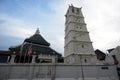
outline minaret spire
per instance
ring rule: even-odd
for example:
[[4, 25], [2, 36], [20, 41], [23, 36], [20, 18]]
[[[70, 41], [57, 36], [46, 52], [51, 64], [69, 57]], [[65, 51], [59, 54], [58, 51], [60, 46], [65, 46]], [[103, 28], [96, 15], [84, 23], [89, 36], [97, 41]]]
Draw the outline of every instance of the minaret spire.
[[35, 33], [35, 34], [39, 34], [40, 32], [38, 27]]
[[[77, 63], [81, 62], [80, 59], [86, 63], [91, 63], [91, 62], [92, 57], [90, 56], [95, 54], [94, 51], [91, 40], [90, 41], [89, 32], [87, 30], [86, 24], [84, 20], [84, 16], [82, 14], [81, 8], [75, 7], [71, 4], [71, 6], [69, 6], [69, 7], [66, 14], [65, 30], [65, 45], [64, 49], [65, 57], [64, 55], [65, 62], [70, 63], [74, 63], [79, 62]], [[74, 56], [74, 55], [78, 56], [78, 58]], [[80, 56], [82, 56], [82, 60], [81, 58]], [[73, 60], [72, 58], [73, 56]]]
[[86, 54], [91, 55], [89, 54], [94, 54], [94, 52], [91, 40], [90, 39], [87, 29], [86, 24], [84, 20], [84, 16], [82, 14], [81, 8], [73, 7], [72, 3], [71, 6], [68, 8], [66, 16], [65, 31], [65, 51], [64, 49], [65, 53], [65, 57], [70, 55], [74, 53], [75, 54]]

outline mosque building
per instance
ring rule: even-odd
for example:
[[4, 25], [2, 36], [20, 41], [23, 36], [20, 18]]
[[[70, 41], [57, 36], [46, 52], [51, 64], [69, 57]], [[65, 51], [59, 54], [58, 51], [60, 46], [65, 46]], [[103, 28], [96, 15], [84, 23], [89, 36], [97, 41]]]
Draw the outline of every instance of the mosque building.
[[90, 39], [89, 32], [88, 32], [86, 23], [85, 23], [81, 8], [75, 7], [73, 5], [69, 5], [69, 7], [65, 16], [66, 20], [65, 25], [65, 38], [64, 53], [64, 57], [59, 53], [51, 48], [49, 43], [41, 36], [39, 29], [38, 28], [34, 35], [24, 40], [24, 41], [21, 45], [9, 47], [9, 51], [0, 51], [0, 80], [120, 80], [120, 46], [119, 46], [114, 49], [110, 50], [110, 54], [106, 54], [98, 49], [94, 51], [94, 49], [92, 45], [92, 41]]
[[[39, 28], [38, 28], [35, 33], [35, 34], [28, 38], [24, 40], [24, 41], [21, 45], [13, 46], [12, 45], [9, 49], [10, 55], [9, 53], [5, 55], [7, 56], [6, 57], [2, 57], [1, 62], [3, 61], [6, 62], [10, 62], [10, 61], [14, 63], [29, 63], [33, 62], [38, 63], [51, 63], [52, 61], [52, 59], [53, 55], [56, 59], [56, 61], [60, 62], [61, 59], [62, 61], [62, 55], [50, 47], [50, 43], [49, 43], [42, 37], [40, 33]], [[2, 52], [5, 53], [7, 52]], [[4, 59], [6, 60], [3, 60]]]

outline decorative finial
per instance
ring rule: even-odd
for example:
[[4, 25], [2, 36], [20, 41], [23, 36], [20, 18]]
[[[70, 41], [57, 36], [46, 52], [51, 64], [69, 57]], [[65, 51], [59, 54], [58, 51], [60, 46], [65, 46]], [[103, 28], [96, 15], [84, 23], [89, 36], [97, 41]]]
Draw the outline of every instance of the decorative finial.
[[73, 4], [71, 3], [72, 8], [73, 6]]
[[35, 34], [39, 34], [40, 32], [38, 27], [35, 33]]
[[82, 9], [82, 7], [79, 8]]

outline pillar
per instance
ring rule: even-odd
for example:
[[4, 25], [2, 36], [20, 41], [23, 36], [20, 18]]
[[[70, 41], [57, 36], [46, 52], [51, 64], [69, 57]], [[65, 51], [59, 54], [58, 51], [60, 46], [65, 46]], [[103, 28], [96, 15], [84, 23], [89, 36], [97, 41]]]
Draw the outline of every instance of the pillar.
[[11, 58], [10, 63], [13, 64], [14, 64], [14, 60], [16, 55], [11, 55]]
[[52, 63], [55, 63], [56, 62], [55, 55], [52, 55]]
[[35, 55], [33, 55], [32, 58], [32, 63], [35, 63]]

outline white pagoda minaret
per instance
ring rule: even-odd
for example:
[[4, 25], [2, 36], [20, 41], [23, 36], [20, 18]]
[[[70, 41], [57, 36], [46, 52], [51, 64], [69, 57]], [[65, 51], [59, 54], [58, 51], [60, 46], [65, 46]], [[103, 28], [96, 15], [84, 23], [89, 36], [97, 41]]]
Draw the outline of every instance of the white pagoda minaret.
[[[90, 56], [95, 54], [94, 51], [91, 40], [90, 41], [89, 33], [86, 27], [86, 23], [85, 23], [83, 15], [81, 11], [81, 8], [77, 8], [72, 5], [70, 6], [69, 7], [65, 16], [66, 17], [65, 28], [65, 45], [64, 50], [65, 62], [69, 63], [80, 62], [79, 60], [82, 58], [78, 57], [79, 56], [81, 55], [85, 62], [87, 62], [88, 57], [90, 61], [91, 56], [90, 58]], [[73, 57], [74, 55], [74, 59]]]

